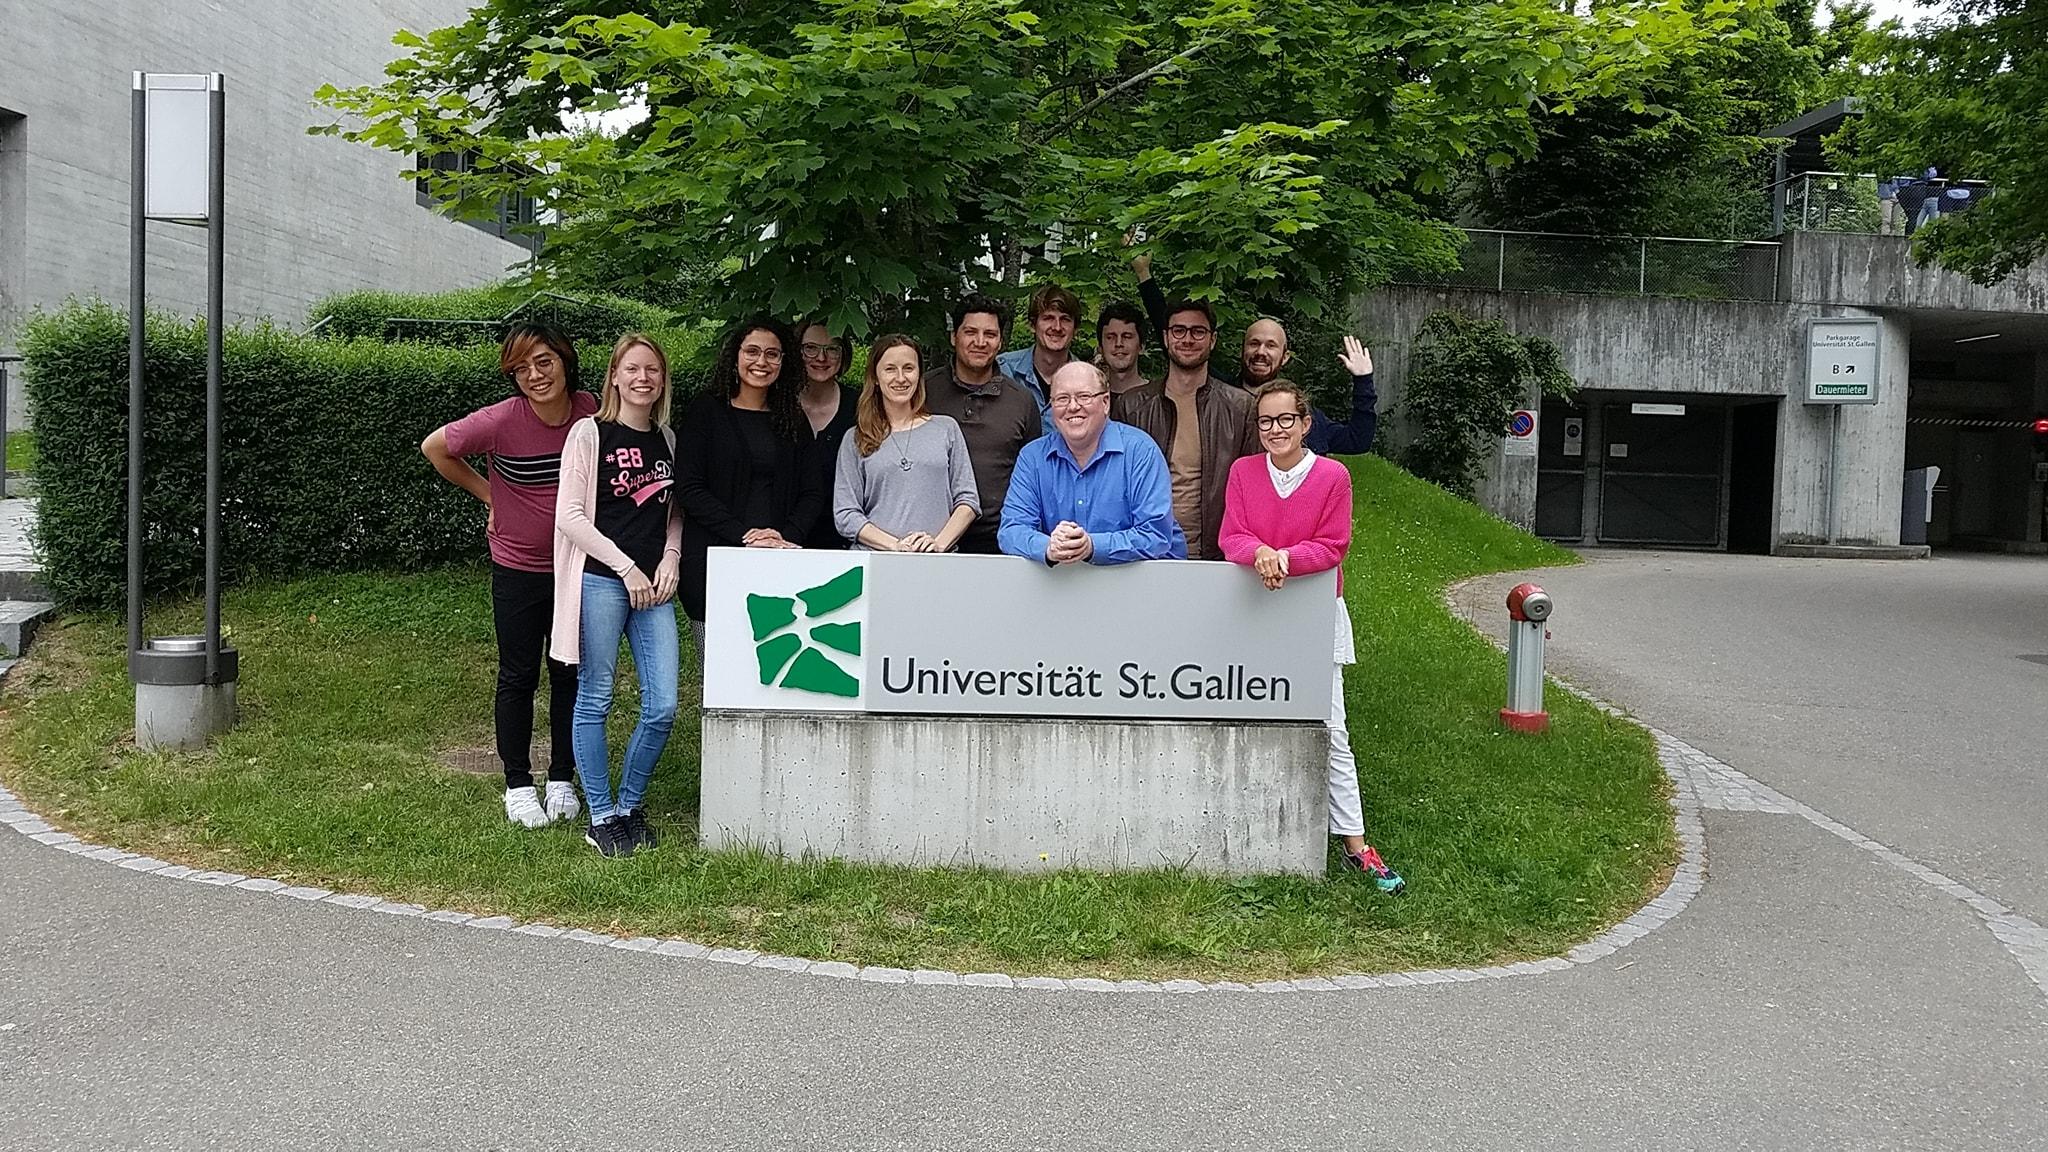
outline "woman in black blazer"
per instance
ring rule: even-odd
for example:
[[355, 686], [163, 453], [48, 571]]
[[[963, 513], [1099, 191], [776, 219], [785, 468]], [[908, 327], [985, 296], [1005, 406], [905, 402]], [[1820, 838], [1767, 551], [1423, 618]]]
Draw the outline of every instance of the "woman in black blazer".
[[715, 546], [797, 548], [813, 527], [826, 501], [822, 470], [814, 459], [815, 440], [798, 398], [805, 379], [794, 336], [786, 325], [762, 314], [744, 321], [727, 332], [707, 387], [692, 401], [678, 431], [676, 492], [684, 515], [679, 599], [692, 625], [700, 674], [703, 658], [707, 550]]

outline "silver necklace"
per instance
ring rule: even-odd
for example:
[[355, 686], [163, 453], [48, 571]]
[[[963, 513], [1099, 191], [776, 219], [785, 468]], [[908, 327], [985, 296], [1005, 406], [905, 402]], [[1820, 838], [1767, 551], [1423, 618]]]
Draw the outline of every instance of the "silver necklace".
[[901, 448], [895, 446], [895, 438], [898, 430], [892, 430], [884, 443], [896, 448], [899, 459], [899, 467], [901, 471], [907, 472], [912, 469], [912, 462]]

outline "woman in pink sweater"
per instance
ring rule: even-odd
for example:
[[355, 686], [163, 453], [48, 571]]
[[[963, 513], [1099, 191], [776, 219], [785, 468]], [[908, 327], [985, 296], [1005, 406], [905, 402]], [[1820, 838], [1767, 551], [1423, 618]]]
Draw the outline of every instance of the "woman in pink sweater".
[[1339, 568], [1329, 729], [1328, 786], [1331, 833], [1342, 838], [1345, 865], [1373, 878], [1380, 891], [1398, 895], [1406, 884], [1365, 840], [1357, 767], [1349, 743], [1345, 710], [1343, 668], [1356, 661], [1351, 624], [1343, 596], [1341, 566], [1350, 543], [1353, 517], [1350, 475], [1343, 466], [1308, 451], [1304, 442], [1311, 421], [1308, 398], [1296, 384], [1279, 379], [1261, 388], [1256, 397], [1257, 429], [1265, 455], [1238, 458], [1229, 471], [1219, 543], [1227, 560], [1254, 568], [1268, 589], [1280, 589], [1289, 577]]

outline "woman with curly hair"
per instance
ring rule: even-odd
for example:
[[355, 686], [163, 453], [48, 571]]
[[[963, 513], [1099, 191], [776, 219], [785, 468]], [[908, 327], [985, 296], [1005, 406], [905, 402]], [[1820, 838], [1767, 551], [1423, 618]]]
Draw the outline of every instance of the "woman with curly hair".
[[691, 402], [678, 428], [676, 492], [683, 512], [683, 550], [678, 598], [691, 622], [700, 672], [703, 663], [706, 564], [709, 547], [799, 548], [825, 506], [824, 470], [816, 458], [816, 441], [799, 399], [805, 380], [795, 337], [787, 325], [766, 315], [756, 315], [730, 328], [723, 339], [708, 384]]

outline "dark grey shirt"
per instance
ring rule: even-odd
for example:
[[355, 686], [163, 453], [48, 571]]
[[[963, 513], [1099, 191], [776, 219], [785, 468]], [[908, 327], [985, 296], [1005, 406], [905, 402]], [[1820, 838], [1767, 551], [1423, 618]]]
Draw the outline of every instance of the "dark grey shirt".
[[980, 503], [969, 449], [958, 423], [950, 417], [936, 414], [912, 429], [892, 432], [870, 456], [860, 456], [856, 434], [848, 434], [840, 445], [834, 489], [834, 518], [836, 530], [856, 548], [868, 547], [858, 541], [858, 532], [868, 523], [896, 538], [915, 532], [938, 534], [957, 507], [966, 506], [979, 513]]

